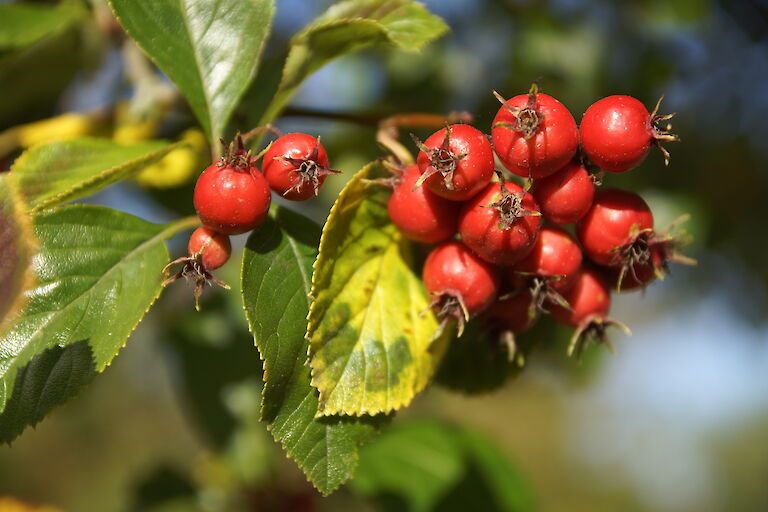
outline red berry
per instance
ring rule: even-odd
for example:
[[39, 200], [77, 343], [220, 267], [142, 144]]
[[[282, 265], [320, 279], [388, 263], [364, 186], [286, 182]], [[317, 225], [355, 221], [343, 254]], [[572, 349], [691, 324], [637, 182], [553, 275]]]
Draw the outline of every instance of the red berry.
[[537, 203], [531, 194], [526, 192], [517, 184], [507, 181], [503, 187], [498, 183], [490, 183], [476, 196], [463, 206], [459, 219], [459, 231], [463, 242], [479, 256], [489, 262], [502, 265], [513, 265], [529, 254], [540, 231], [541, 221]]
[[513, 288], [517, 289], [532, 285], [537, 289], [545, 287], [560, 293], [570, 288], [582, 262], [582, 255], [581, 250], [572, 236], [567, 232], [557, 227], [549, 226], [542, 228], [531, 253], [513, 267], [508, 270], [509, 281]]
[[229, 235], [240, 234], [251, 230], [263, 222], [268, 213], [271, 200], [271, 194], [266, 181], [259, 171], [250, 161], [250, 157], [244, 149], [241, 139], [237, 139], [237, 149], [228, 148], [224, 157], [204, 170], [196, 184], [193, 199], [195, 208], [203, 225], [217, 232]]
[[578, 147], [578, 129], [572, 115], [564, 105], [551, 96], [538, 93], [535, 84], [529, 94], [518, 95], [504, 102], [503, 98], [498, 97], [503, 103], [493, 122], [492, 135], [494, 150], [505, 167], [518, 176], [529, 177], [536, 179], [548, 176], [558, 171], [572, 158]]
[[444, 198], [455, 201], [464, 201], [474, 196], [488, 184], [493, 176], [494, 166], [493, 150], [490, 143], [484, 134], [471, 126], [463, 124], [455, 124], [435, 132], [422, 144], [415, 139], [421, 151], [418, 156], [417, 163], [422, 176], [419, 181], [419, 185], [423, 182], [432, 192]]
[[522, 291], [512, 296], [498, 299], [492, 304], [484, 314], [489, 320], [514, 333], [520, 333], [528, 331], [535, 323], [537, 319], [536, 313], [536, 309], [533, 303], [533, 297], [529, 291]]
[[214, 270], [222, 266], [229, 260], [231, 253], [231, 244], [228, 236], [211, 230], [205, 227], [199, 227], [191, 235], [188, 245], [188, 253], [191, 258], [200, 253], [203, 265], [208, 270]]
[[598, 269], [586, 266], [575, 277], [572, 288], [563, 295], [570, 306], [571, 310], [558, 306], [553, 307], [550, 312], [555, 320], [567, 326], [578, 327], [595, 319], [604, 319], [609, 311], [611, 302], [609, 285], [602, 274]]
[[421, 174], [417, 166], [413, 165], [404, 169], [402, 176], [394, 187], [393, 193], [388, 202], [388, 211], [390, 219], [407, 237], [413, 240], [426, 243], [439, 243], [452, 237], [457, 230], [459, 204], [445, 199], [434, 194], [425, 187], [416, 187], [415, 185]]
[[592, 204], [595, 192], [595, 184], [589, 172], [576, 160], [571, 160], [564, 168], [552, 175], [535, 181], [531, 190], [541, 209], [542, 214], [550, 221], [562, 225], [575, 223], [584, 216]]
[[319, 139], [303, 133], [290, 133], [281, 136], [271, 144], [263, 159], [263, 173], [271, 189], [287, 199], [295, 201], [304, 201], [315, 196], [329, 174], [338, 174], [339, 171], [327, 168], [329, 164], [327, 154]]
[[[427, 291], [435, 297], [433, 305], [442, 316], [454, 316], [461, 320], [467, 320], [466, 316], [477, 314], [486, 308], [496, 299], [500, 279], [497, 269], [477, 257], [462, 244], [455, 241], [449, 241], [438, 246], [428, 256], [423, 267], [423, 278]], [[466, 310], [462, 312], [462, 304]]]
[[592, 207], [577, 225], [577, 234], [587, 256], [596, 263], [607, 266], [620, 266], [632, 264], [640, 258], [647, 260], [648, 241], [651, 235], [654, 224], [653, 216], [648, 206], [640, 196], [632, 192], [616, 189], [605, 189], [597, 192]]
[[662, 126], [673, 115], [657, 115], [660, 99], [654, 111], [650, 114], [642, 103], [633, 97], [621, 95], [614, 95], [599, 100], [587, 109], [580, 125], [580, 134], [582, 147], [587, 157], [599, 167], [607, 171], [618, 173], [627, 171], [640, 165], [649, 153], [652, 144], [659, 146], [665, 155], [665, 162], [668, 162], [669, 154], [659, 145], [660, 141], [673, 141], [678, 140], [676, 136], [669, 133], [670, 125]]

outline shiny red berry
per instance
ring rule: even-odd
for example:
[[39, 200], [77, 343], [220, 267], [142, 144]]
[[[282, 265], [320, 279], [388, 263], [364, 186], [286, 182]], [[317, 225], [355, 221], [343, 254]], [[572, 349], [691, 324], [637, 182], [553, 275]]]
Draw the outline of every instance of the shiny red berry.
[[194, 257], [199, 254], [203, 265], [208, 270], [214, 270], [222, 266], [229, 260], [231, 253], [231, 244], [228, 236], [214, 231], [204, 227], [199, 227], [191, 235], [188, 245], [188, 253], [190, 257]]
[[541, 226], [541, 220], [537, 203], [531, 194], [515, 183], [507, 182], [503, 185], [496, 183], [487, 184], [486, 188], [463, 206], [459, 219], [459, 232], [464, 243], [479, 256], [489, 262], [501, 265], [511, 265], [517, 263], [530, 253], [538, 236]]
[[583, 217], [591, 207], [595, 192], [595, 183], [589, 172], [576, 160], [572, 160], [563, 168], [552, 175], [535, 181], [531, 190], [541, 209], [542, 214], [549, 220], [557, 224], [563, 225], [575, 223]]
[[653, 112], [649, 113], [641, 102], [631, 96], [615, 95], [600, 99], [586, 110], [580, 125], [580, 135], [582, 147], [587, 157], [599, 167], [607, 171], [617, 173], [624, 172], [634, 168], [641, 164], [648, 154], [652, 145], [658, 146], [664, 154], [667, 164], [669, 159], [669, 153], [660, 145], [660, 141], [677, 141], [677, 137], [669, 132], [671, 128], [668, 121], [673, 115], [657, 115], [660, 100]]
[[195, 208], [203, 225], [212, 230], [229, 236], [250, 231], [263, 222], [268, 213], [271, 200], [270, 190], [265, 179], [251, 161], [250, 155], [245, 151], [241, 140], [238, 138], [237, 147], [229, 147], [224, 157], [204, 170], [196, 184], [193, 199]]
[[462, 244], [455, 241], [449, 241], [438, 246], [428, 256], [423, 267], [423, 280], [426, 288], [433, 298], [432, 307], [443, 321], [452, 316], [457, 319], [461, 328], [468, 318], [484, 310], [496, 299], [500, 280], [497, 269], [479, 258]]
[[486, 311], [484, 315], [488, 320], [506, 330], [512, 331], [514, 333], [522, 333], [528, 331], [536, 323], [537, 317], [536, 308], [534, 304], [532, 295], [528, 290], [524, 290], [511, 296], [497, 299]]
[[619, 267], [629, 265], [642, 260], [647, 261], [649, 241], [653, 234], [654, 220], [650, 209], [643, 199], [635, 193], [618, 189], [605, 189], [597, 192], [592, 206], [584, 217], [577, 223], [577, 234], [586, 255], [593, 261], [601, 265]]
[[582, 252], [574, 238], [567, 232], [560, 228], [552, 226], [542, 228], [530, 254], [508, 270], [509, 282], [514, 289], [531, 288], [534, 292], [551, 291], [562, 293], [569, 289], [582, 264]]
[[341, 171], [328, 168], [329, 163], [327, 154], [319, 139], [303, 133], [290, 133], [281, 136], [271, 144], [263, 159], [263, 173], [271, 189], [287, 199], [295, 201], [302, 201], [315, 197], [329, 174], [337, 174]]
[[397, 179], [393, 189], [393, 193], [388, 202], [388, 214], [393, 223], [409, 238], [416, 241], [426, 243], [438, 243], [449, 239], [456, 233], [457, 229], [459, 206], [457, 202], [447, 200], [434, 194], [425, 187], [416, 187], [416, 183], [421, 174], [417, 165], [412, 165], [404, 169], [402, 175]]
[[551, 309], [551, 314], [556, 321], [568, 326], [577, 327], [596, 318], [605, 318], [609, 311], [611, 303], [611, 295], [609, 285], [600, 271], [596, 268], [587, 266], [582, 269], [575, 277], [572, 288], [563, 295], [570, 305], [570, 309], [558, 306]]
[[578, 146], [578, 128], [572, 115], [564, 105], [549, 95], [539, 93], [535, 84], [529, 93], [513, 97], [505, 102], [501, 97], [497, 96], [503, 103], [493, 122], [492, 135], [494, 150], [505, 167], [518, 176], [538, 179], [551, 175], [563, 167], [574, 155]]
[[490, 182], [494, 171], [494, 159], [491, 144], [483, 133], [469, 125], [455, 124], [442, 129], [431, 135], [423, 144], [414, 138], [420, 150], [417, 160], [418, 167], [422, 175], [418, 184], [424, 183], [430, 191], [441, 197], [455, 201], [464, 201], [474, 196]]

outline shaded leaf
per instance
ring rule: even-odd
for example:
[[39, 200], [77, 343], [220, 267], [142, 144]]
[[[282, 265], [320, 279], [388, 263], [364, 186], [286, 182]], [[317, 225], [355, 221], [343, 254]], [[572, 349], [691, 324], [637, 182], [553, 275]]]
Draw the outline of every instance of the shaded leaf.
[[438, 340], [433, 340], [439, 325], [433, 313], [427, 311], [430, 301], [419, 276], [413, 269], [412, 246], [390, 221], [387, 212], [388, 190], [384, 187], [366, 184], [366, 180], [384, 174], [381, 164], [371, 163], [355, 175], [340, 194], [330, 213], [323, 232], [312, 280], [312, 295], [314, 299], [310, 311], [307, 337], [310, 341], [310, 364], [312, 368], [312, 383], [320, 392], [319, 415], [336, 414], [373, 414], [392, 411], [408, 404], [430, 380], [441, 357], [451, 333], [449, 328]]
[[122, 347], [130, 334], [160, 293], [162, 269], [169, 259], [164, 239], [178, 230], [175, 224], [167, 226], [151, 224], [133, 216], [102, 207], [86, 205], [74, 205], [46, 211], [34, 218], [34, 232], [41, 246], [32, 264], [37, 284], [27, 292], [28, 302], [10, 329], [0, 341], [0, 442], [10, 442], [26, 425], [35, 424], [51, 409], [75, 393], [93, 374], [103, 371]]
[[83, 18], [85, 10], [75, 7], [71, 4], [62, 4], [55, 7], [39, 5], [20, 4], [2, 5], [0, 7], [0, 53], [20, 49], [35, 43], [43, 38], [60, 32], [71, 26], [75, 22]]
[[264, 43], [270, 32], [275, 0], [155, 0], [151, 2], [138, 2], [134, 0], [110, 0], [110, 4], [122, 26], [164, 73], [168, 75], [188, 101], [203, 127], [214, 141], [223, 136], [232, 112], [253, 78]]
[[415, 512], [480, 510], [490, 512], [526, 512], [534, 509], [532, 494], [516, 467], [504, 456], [499, 447], [484, 436], [460, 427], [447, 425], [433, 420], [417, 420], [398, 425], [384, 433], [374, 442], [362, 449], [359, 471], [351, 486], [355, 491], [373, 498], [385, 511], [406, 511]]
[[357, 447], [375, 432], [377, 426], [385, 418], [365, 418], [315, 417], [318, 404], [318, 391], [310, 385], [310, 369], [305, 365], [307, 350], [306, 331], [312, 264], [316, 256], [320, 230], [312, 221], [278, 206], [276, 213], [250, 235], [244, 252], [242, 282], [243, 299], [247, 318], [257, 346], [264, 362], [264, 389], [261, 414], [276, 439], [296, 462], [316, 488], [327, 495], [352, 476], [357, 461]]
[[414, 51], [418, 50], [447, 31], [447, 27], [442, 20], [428, 11], [422, 4], [409, 0], [346, 0], [332, 6], [292, 39], [290, 48], [278, 90], [262, 119], [263, 124], [272, 121], [279, 113], [299, 86], [309, 75], [334, 59], [351, 52], [378, 45], [392, 45], [403, 50]]
[[179, 145], [160, 141], [152, 141], [126, 145], [106, 139], [83, 138], [74, 140], [51, 143], [34, 147], [24, 153], [17, 159], [12, 168], [12, 175], [18, 185], [20, 192], [33, 211], [37, 211], [80, 198], [94, 193], [100, 189], [129, 176], [160, 159]]
[[1, 335], [10, 317], [14, 316], [23, 303], [22, 293], [25, 287], [31, 284], [30, 266], [33, 249], [31, 230], [24, 206], [19, 200], [12, 184], [7, 176], [0, 175], [0, 326]]

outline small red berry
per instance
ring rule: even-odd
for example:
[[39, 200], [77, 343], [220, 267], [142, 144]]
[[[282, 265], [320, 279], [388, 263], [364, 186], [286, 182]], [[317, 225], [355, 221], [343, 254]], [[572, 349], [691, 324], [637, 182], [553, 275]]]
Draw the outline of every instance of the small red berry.
[[188, 253], [191, 258], [200, 252], [204, 268], [210, 270], [214, 270], [222, 266], [229, 260], [231, 253], [231, 244], [228, 236], [211, 230], [205, 227], [200, 227], [193, 232], [188, 243]]
[[641, 164], [648, 154], [652, 145], [658, 146], [664, 154], [666, 164], [669, 159], [669, 153], [659, 145], [661, 141], [677, 141], [677, 137], [669, 132], [672, 126], [663, 124], [675, 114], [665, 115], [657, 114], [661, 99], [651, 114], [641, 102], [631, 96], [615, 95], [601, 99], [589, 107], [583, 117], [580, 126], [580, 133], [582, 148], [589, 159], [602, 169], [616, 173], [624, 172], [634, 168]]
[[537, 203], [531, 194], [515, 183], [505, 182], [504, 184], [490, 183], [476, 196], [463, 206], [459, 219], [459, 232], [463, 242], [479, 256], [489, 262], [501, 265], [511, 265], [517, 263], [531, 252], [541, 227], [541, 221]]
[[494, 171], [494, 157], [490, 142], [482, 132], [466, 124], [454, 124], [432, 134], [423, 144], [414, 137], [415, 141], [421, 150], [417, 159], [417, 164], [422, 175], [417, 184], [424, 183], [430, 191], [441, 197], [455, 201], [464, 201], [474, 196], [490, 182]]
[[588, 212], [577, 224], [577, 233], [586, 254], [592, 261], [601, 265], [619, 267], [633, 264], [640, 260], [647, 261], [648, 242], [652, 235], [654, 224], [653, 216], [648, 206], [642, 198], [635, 193], [618, 189], [605, 189], [597, 192], [592, 206]]
[[595, 192], [595, 182], [589, 172], [576, 160], [571, 160], [564, 168], [552, 175], [535, 181], [531, 190], [541, 209], [542, 214], [550, 221], [562, 225], [575, 223], [583, 217], [591, 207]]
[[426, 289], [434, 298], [431, 306], [444, 322], [449, 317], [457, 318], [461, 330], [467, 318], [484, 310], [495, 300], [498, 292], [500, 277], [496, 268], [477, 257], [460, 242], [450, 241], [437, 246], [428, 256], [423, 267], [423, 279]]
[[525, 258], [508, 270], [509, 281], [514, 290], [529, 286], [535, 294], [551, 292], [562, 293], [568, 290], [572, 286], [573, 281], [581, 266], [582, 256], [581, 250], [572, 236], [567, 232], [560, 228], [548, 225], [541, 230], [532, 250]]
[[501, 327], [514, 333], [522, 333], [528, 331], [536, 322], [537, 318], [535, 305], [533, 301], [533, 297], [529, 291], [525, 290], [510, 296], [497, 299], [487, 310], [483, 315], [488, 319]]
[[415, 185], [421, 174], [417, 166], [413, 165], [404, 169], [401, 176], [394, 186], [393, 193], [388, 202], [388, 210], [389, 216], [393, 223], [410, 239], [425, 243], [439, 243], [452, 237], [457, 231], [459, 204], [445, 199], [434, 194], [425, 187], [416, 187]]
[[193, 199], [195, 208], [203, 225], [214, 231], [228, 235], [233, 235], [250, 231], [263, 222], [268, 213], [271, 200], [270, 190], [265, 179], [251, 161], [250, 155], [245, 151], [242, 141], [239, 137], [236, 148], [230, 147], [219, 161], [205, 169], [198, 179], [195, 187]]
[[281, 136], [271, 144], [263, 159], [263, 173], [271, 189], [287, 199], [295, 201], [302, 201], [315, 197], [329, 174], [337, 174], [341, 171], [328, 168], [329, 163], [326, 151], [318, 139], [304, 133], [290, 133]]
[[538, 88], [534, 83], [529, 94], [518, 95], [506, 101], [501, 96], [496, 96], [503, 104], [493, 121], [492, 136], [495, 153], [507, 169], [519, 176], [537, 179], [551, 175], [563, 167], [574, 155], [578, 147], [578, 128], [572, 115], [564, 105], [549, 95], [538, 93]]

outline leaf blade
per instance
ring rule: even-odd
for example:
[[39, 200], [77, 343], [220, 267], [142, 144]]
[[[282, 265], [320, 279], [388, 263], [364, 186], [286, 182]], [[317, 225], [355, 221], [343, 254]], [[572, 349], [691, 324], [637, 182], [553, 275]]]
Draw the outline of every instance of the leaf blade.
[[110, 6], [123, 27], [160, 69], [168, 75], [188, 101], [203, 127], [213, 142], [223, 135], [232, 112], [254, 75], [263, 46], [269, 34], [274, 13], [274, 0], [207, 0], [203, 1], [183, 0], [156, 0], [152, 2], [136, 2], [132, 0], [110, 0]]
[[310, 384], [310, 370], [305, 365], [307, 346], [304, 336], [309, 304], [308, 294], [311, 281], [311, 271], [320, 234], [319, 227], [304, 217], [278, 207], [275, 214], [250, 235], [244, 252], [242, 274], [243, 301], [249, 325], [263, 361], [265, 382], [261, 414], [276, 441], [280, 442], [290, 457], [294, 459], [315, 487], [324, 494], [329, 494], [350, 477], [357, 463], [357, 448], [376, 431], [383, 418], [354, 419], [333, 417], [315, 418], [319, 394]]
[[20, 193], [29, 205], [31, 210], [35, 212], [89, 195], [115, 182], [130, 176], [147, 166], [159, 160], [182, 143], [171, 144], [161, 141], [151, 141], [128, 145], [106, 139], [82, 138], [73, 140], [49, 143], [33, 147], [21, 155], [12, 166], [11, 174], [18, 185]]
[[[37, 283], [28, 293], [28, 302], [10, 329], [0, 340], [0, 442], [9, 442], [27, 426], [38, 422], [46, 413], [72, 395], [94, 375], [104, 370], [123, 346], [132, 331], [161, 292], [161, 271], [170, 258], [164, 241], [167, 236], [166, 226], [151, 224], [136, 217], [102, 207], [87, 205], [74, 205], [46, 211], [35, 218], [33, 230], [42, 245], [33, 262]], [[79, 368], [87, 368], [77, 373], [78, 386], [61, 395], [39, 381], [51, 377], [44, 372], [32, 371], [36, 377], [30, 381], [26, 377], [30, 366], [48, 367], [65, 356]], [[34, 399], [40, 404], [31, 409], [17, 401]], [[78, 349], [66, 349], [75, 346], [88, 345]], [[66, 351], [56, 354], [57, 347]]]
[[438, 323], [434, 315], [428, 311], [429, 300], [420, 278], [413, 270], [412, 246], [389, 220], [386, 203], [388, 194], [383, 187], [370, 187], [366, 181], [385, 172], [379, 163], [371, 163], [356, 174], [343, 190], [333, 207], [323, 230], [318, 257], [314, 266], [311, 296], [315, 298], [310, 309], [307, 337], [310, 341], [310, 365], [312, 369], [312, 383], [320, 392], [318, 415], [344, 414], [349, 415], [388, 413], [408, 404], [429, 382], [452, 334], [447, 328], [437, 340]]

